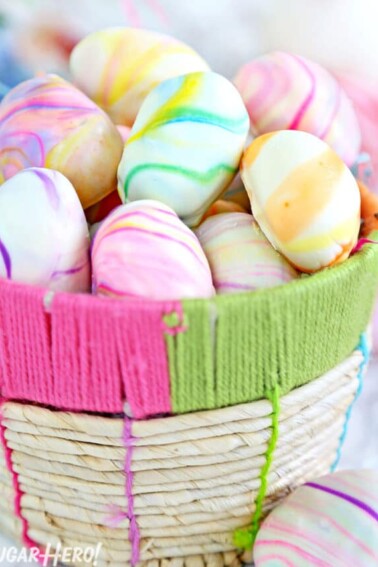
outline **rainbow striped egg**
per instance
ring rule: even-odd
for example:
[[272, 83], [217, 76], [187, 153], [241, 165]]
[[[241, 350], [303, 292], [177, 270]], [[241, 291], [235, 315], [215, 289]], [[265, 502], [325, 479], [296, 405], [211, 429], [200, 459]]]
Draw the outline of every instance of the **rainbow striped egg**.
[[90, 289], [89, 237], [87, 223], [79, 200], [71, 183], [59, 172], [41, 168], [30, 168], [22, 171], [0, 186], [0, 277], [22, 283], [38, 285], [55, 291], [86, 292]]
[[256, 567], [306, 567], [311, 566], [338, 567], [376, 567], [378, 563], [378, 470], [355, 470], [343, 471], [328, 475], [307, 483], [299, 488], [271, 513], [263, 523], [254, 545], [254, 559]]
[[153, 90], [144, 101], [128, 139], [118, 171], [119, 191], [123, 202], [141, 199], [156, 199], [172, 207], [188, 226], [195, 226], [211, 204], [230, 183], [238, 169], [249, 127], [248, 115], [240, 96], [234, 86], [222, 76], [211, 72], [189, 74], [164, 81]]
[[92, 254], [94, 293], [119, 298], [145, 298], [159, 300], [174, 300], [199, 297], [207, 298], [213, 296], [214, 291], [210, 269], [205, 255], [195, 235], [177, 216], [172, 209], [161, 203], [150, 200], [143, 200], [120, 206], [111, 213], [100, 226], [94, 238]]
[[242, 177], [246, 188], [250, 197], [253, 215], [263, 231], [274, 247], [290, 261], [300, 271], [310, 273], [341, 262], [347, 258], [357, 241], [360, 225], [360, 195], [358, 186], [351, 172], [334, 151], [324, 142], [308, 133], [297, 131], [282, 131], [266, 134], [255, 139], [245, 152], [242, 162]]
[[107, 112], [115, 123], [132, 126], [143, 100], [152, 89], [163, 80], [180, 75], [197, 71], [204, 71], [209, 69], [208, 65], [192, 48], [169, 36], [147, 30], [118, 27], [97, 31], [87, 36], [76, 46], [71, 55], [70, 62], [71, 73], [78, 87]]
[[251, 215], [246, 213], [235, 212], [219, 214], [209, 218], [197, 229], [196, 233], [208, 259], [212, 272], [214, 285], [218, 294], [251, 291], [262, 288], [277, 286], [293, 280], [299, 276], [298, 272], [274, 249], [261, 231]]
[[256, 59], [243, 66], [235, 77], [234, 81], [247, 107], [253, 128], [257, 134], [286, 129], [306, 131], [324, 140], [334, 149], [348, 166], [354, 165], [361, 146], [361, 133], [356, 114], [351, 102], [338, 82], [328, 71], [312, 61], [293, 54], [282, 52], [273, 52]]
[[18, 85], [5, 96], [0, 106], [0, 182], [10, 178], [22, 169], [30, 167], [44, 167], [59, 171], [69, 179], [79, 195], [83, 208], [91, 206], [116, 189], [116, 172], [122, 154], [123, 144], [121, 135], [106, 114], [74, 86], [54, 74], [28, 80]]

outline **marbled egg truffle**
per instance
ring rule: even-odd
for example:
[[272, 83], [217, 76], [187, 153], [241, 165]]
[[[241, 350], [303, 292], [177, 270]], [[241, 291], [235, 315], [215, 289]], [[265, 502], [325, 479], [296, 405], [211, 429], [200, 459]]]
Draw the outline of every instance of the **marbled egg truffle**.
[[325, 267], [337, 264], [347, 259], [357, 241], [360, 225], [360, 196], [358, 186], [351, 172], [336, 153], [323, 141], [308, 133], [297, 131], [281, 131], [263, 135], [254, 140], [245, 153], [242, 162], [242, 177], [251, 201], [253, 215], [266, 236], [276, 249], [282, 254], [300, 271], [311, 273]]
[[89, 250], [89, 236], [86, 220], [77, 195], [71, 183], [59, 172], [41, 168], [30, 168], [22, 171], [0, 186], [0, 277], [19, 282], [46, 287], [58, 291], [81, 292], [89, 291], [90, 283]]
[[205, 255], [195, 235], [177, 216], [173, 210], [161, 203], [150, 200], [143, 200], [120, 206], [109, 215], [100, 226], [95, 236], [92, 249], [92, 257], [94, 293], [119, 298], [144, 298], [160, 300], [177, 300], [185, 298], [211, 297], [214, 293], [210, 269]]
[[361, 147], [361, 132], [356, 113], [347, 95], [335, 78], [323, 67], [303, 57], [285, 52], [273, 52], [251, 61], [241, 68], [234, 81], [246, 104], [254, 131], [259, 134], [285, 129], [306, 131], [322, 139], [335, 150], [347, 165], [351, 166], [355, 162]]
[[209, 206], [230, 183], [237, 171], [249, 129], [248, 115], [240, 96], [234, 86], [222, 76], [211, 72], [189, 74], [164, 81], [152, 91], [144, 101], [125, 147], [118, 174], [120, 196], [124, 202], [142, 199], [156, 199], [170, 206], [188, 226], [196, 226]]
[[306, 567], [313, 565], [328, 567], [376, 567], [378, 563], [378, 472], [373, 470], [357, 470], [353, 471], [341, 471], [310, 482], [299, 488], [271, 513], [263, 523], [254, 546], [254, 560], [257, 567]]
[[271, 245], [259, 228], [252, 216], [246, 213], [233, 212], [220, 214], [209, 218], [197, 229], [196, 233], [208, 259], [213, 276], [213, 280], [217, 293], [221, 294], [255, 290], [284, 284], [297, 278], [299, 274]]
[[108, 113], [115, 123], [132, 126], [143, 100], [153, 88], [163, 80], [191, 72], [208, 70], [208, 65], [193, 49], [172, 37], [148, 30], [118, 27], [97, 31], [84, 38], [73, 50], [70, 60], [70, 69], [75, 82], [79, 87], [84, 92]]
[[46, 75], [25, 81], [10, 91], [4, 98], [0, 105], [0, 182], [10, 178], [22, 169], [30, 167], [42, 167], [60, 171], [70, 180], [77, 192], [84, 209], [96, 203], [117, 188], [116, 179], [117, 168], [122, 155], [123, 145], [121, 136], [107, 115], [86, 96], [72, 85], [58, 76]]

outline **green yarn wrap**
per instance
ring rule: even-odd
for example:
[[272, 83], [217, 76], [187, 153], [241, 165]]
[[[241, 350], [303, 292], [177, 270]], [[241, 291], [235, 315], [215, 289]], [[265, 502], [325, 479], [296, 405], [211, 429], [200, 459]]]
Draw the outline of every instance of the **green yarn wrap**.
[[[278, 385], [281, 396], [327, 372], [347, 357], [359, 342], [359, 337], [369, 324], [378, 285], [378, 245], [368, 243], [355, 255], [340, 265], [276, 288], [235, 295], [220, 295], [211, 300], [187, 300], [182, 302], [185, 322], [185, 331], [165, 336], [169, 360], [171, 395], [173, 412], [178, 414], [205, 409], [213, 409], [262, 399]], [[378, 240], [378, 231], [370, 237]]]

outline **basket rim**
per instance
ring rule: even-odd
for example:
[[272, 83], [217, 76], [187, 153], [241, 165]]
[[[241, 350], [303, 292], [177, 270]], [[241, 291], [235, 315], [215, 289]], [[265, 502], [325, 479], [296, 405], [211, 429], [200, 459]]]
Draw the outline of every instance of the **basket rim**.
[[302, 273], [299, 278], [273, 287], [241, 292], [236, 292], [224, 294], [216, 294], [210, 298], [191, 298], [185, 299], [179, 298], [168, 300], [155, 300], [147, 298], [116, 298], [96, 295], [91, 293], [76, 293], [51, 290], [44, 286], [22, 283], [0, 277], [0, 291], [3, 292], [3, 287], [10, 285], [14, 289], [34, 291], [39, 295], [43, 292], [50, 295], [52, 299], [56, 297], [67, 298], [80, 297], [82, 303], [86, 302], [89, 307], [93, 307], [106, 305], [119, 307], [131, 305], [142, 308], [151, 306], [160, 307], [171, 307], [173, 303], [178, 301], [194, 307], [214, 303], [218, 305], [227, 304], [240, 297], [245, 298], [252, 302], [257, 301], [261, 298], [282, 296], [288, 298], [307, 291], [307, 290], [319, 285], [326, 285], [344, 274], [358, 269], [364, 258], [376, 254], [374, 243], [378, 244], [378, 230], [373, 232], [367, 237], [374, 242], [368, 243], [357, 253], [353, 254], [346, 260], [340, 264], [325, 268], [312, 274]]
[[0, 279], [0, 398], [34, 403], [58, 409], [99, 413], [128, 413], [136, 419], [171, 414], [181, 414], [236, 405], [264, 398], [279, 384], [282, 394], [313, 380], [335, 366], [352, 352], [369, 322], [378, 284], [378, 247], [368, 243], [364, 248], [342, 264], [282, 286], [252, 292], [217, 296], [213, 298], [176, 301], [120, 300], [81, 294], [62, 293]]

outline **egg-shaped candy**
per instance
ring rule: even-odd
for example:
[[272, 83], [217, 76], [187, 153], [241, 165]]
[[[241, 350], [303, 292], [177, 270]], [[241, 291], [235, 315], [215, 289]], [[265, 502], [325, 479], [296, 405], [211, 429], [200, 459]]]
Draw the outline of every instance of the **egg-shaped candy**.
[[237, 171], [249, 128], [248, 115], [237, 89], [226, 79], [214, 72], [188, 74], [162, 82], [148, 96], [144, 101], [125, 147], [118, 174], [120, 196], [123, 201], [131, 201], [141, 199], [155, 199], [163, 202], [174, 209], [187, 225], [196, 226], [209, 206], [230, 183]]
[[338, 82], [328, 71], [312, 61], [293, 54], [282, 52], [273, 52], [251, 61], [241, 68], [234, 81], [248, 109], [252, 127], [257, 134], [286, 129], [306, 131], [326, 141], [349, 166], [353, 165], [359, 153], [361, 144], [361, 134], [357, 117], [351, 102]]
[[151, 200], [143, 200], [120, 206], [107, 217], [100, 226], [95, 236], [92, 248], [93, 282], [93, 293], [121, 298], [146, 298], [158, 300], [177, 300], [185, 298], [211, 297], [214, 293], [210, 269], [205, 255], [195, 235], [177, 216], [172, 209], [161, 203]]
[[378, 470], [352, 470], [333, 473], [307, 483], [296, 490], [280, 505], [274, 509], [261, 526], [254, 545], [254, 559], [256, 567], [306, 567], [313, 566], [336, 567], [376, 567], [378, 563]]
[[20, 172], [0, 186], [0, 277], [19, 282], [41, 286], [57, 291], [80, 292], [88, 292], [90, 285], [89, 246], [89, 237], [87, 223], [79, 199], [70, 181], [57, 171], [40, 168], [30, 168]]
[[341, 262], [347, 258], [357, 241], [360, 225], [360, 196], [358, 186], [351, 172], [336, 153], [323, 141], [308, 133], [297, 131], [281, 131], [263, 135], [254, 140], [245, 153], [242, 162], [242, 178], [250, 197], [253, 215], [267, 237], [276, 249], [281, 253], [299, 270], [310, 273]]
[[83, 208], [89, 207], [116, 189], [116, 174], [118, 165], [122, 155], [123, 145], [122, 139], [116, 127], [105, 113], [86, 96], [66, 81], [56, 75], [46, 75], [25, 81], [10, 91], [4, 98], [0, 106], [0, 180], [9, 179], [19, 171], [32, 166], [50, 168], [61, 172], [70, 180], [79, 195]]
[[254, 290], [283, 284], [297, 278], [299, 274], [271, 245], [250, 214], [236, 212], [234, 213], [224, 213], [209, 218], [196, 229], [196, 233], [209, 262], [213, 277], [213, 281], [216, 291], [220, 294]]
[[148, 30], [117, 27], [94, 32], [83, 39], [72, 52], [70, 60], [70, 69], [75, 82], [83, 91], [108, 113], [115, 123], [132, 126], [143, 100], [152, 89], [163, 80], [191, 72], [208, 70], [208, 65], [192, 48], [171, 37]]

